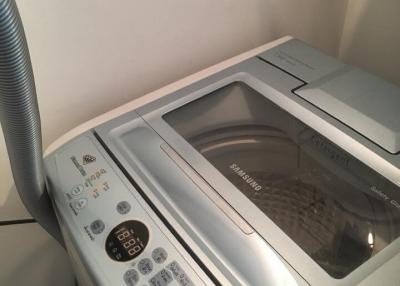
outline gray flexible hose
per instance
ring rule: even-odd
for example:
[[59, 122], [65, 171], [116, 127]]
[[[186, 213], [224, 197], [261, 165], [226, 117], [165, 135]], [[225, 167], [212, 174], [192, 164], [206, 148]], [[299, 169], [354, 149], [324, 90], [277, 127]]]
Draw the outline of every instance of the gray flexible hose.
[[0, 0], [0, 119], [10, 160], [15, 184], [21, 198], [27, 209], [34, 218], [51, 234], [58, 240], [61, 241], [60, 233], [48, 195], [45, 189], [42, 154], [42, 144], [40, 118], [33, 74], [29, 53], [21, 20], [14, 0]]

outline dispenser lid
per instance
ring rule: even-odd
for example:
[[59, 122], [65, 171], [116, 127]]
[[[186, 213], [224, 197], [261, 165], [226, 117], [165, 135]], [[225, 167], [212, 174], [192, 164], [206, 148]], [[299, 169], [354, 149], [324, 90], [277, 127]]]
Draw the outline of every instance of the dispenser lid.
[[383, 148], [389, 152], [394, 154], [400, 152], [400, 89], [396, 86], [368, 73], [356, 68], [347, 67], [311, 83], [306, 85], [295, 92], [298, 95], [322, 110], [332, 116]]

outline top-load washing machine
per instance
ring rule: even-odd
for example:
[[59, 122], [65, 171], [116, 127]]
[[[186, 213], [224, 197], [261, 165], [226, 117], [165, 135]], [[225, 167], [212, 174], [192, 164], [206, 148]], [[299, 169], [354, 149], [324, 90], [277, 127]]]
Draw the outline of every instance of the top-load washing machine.
[[43, 164], [39, 113], [29, 55], [21, 21], [14, 0], [2, 0], [0, 4], [0, 118], [17, 189], [26, 207], [42, 226], [69, 251], [80, 285], [173, 286], [216, 285], [287, 286], [303, 285], [324, 286], [398, 286], [400, 282], [400, 145], [400, 88], [359, 69], [344, 64], [294, 39], [283, 38], [202, 73], [202, 78], [191, 82], [172, 92], [137, 101], [85, 124], [50, 147]]
[[153, 286], [176, 285], [305, 285], [328, 286], [351, 285], [398, 285], [400, 278], [400, 118], [398, 114], [400, 95], [397, 87], [361, 70], [344, 64], [294, 39], [286, 38], [277, 42], [258, 54], [208, 76], [179, 90], [161, 97], [91, 128], [51, 151], [45, 158], [48, 188], [71, 256], [82, 284], [101, 285]]

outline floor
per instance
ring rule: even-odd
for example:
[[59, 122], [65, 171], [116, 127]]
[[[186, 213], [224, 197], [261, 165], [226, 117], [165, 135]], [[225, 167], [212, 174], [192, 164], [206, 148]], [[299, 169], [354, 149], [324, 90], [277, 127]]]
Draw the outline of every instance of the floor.
[[0, 227], [0, 251], [1, 255], [0, 272], [0, 285], [27, 286], [25, 285], [34, 286], [53, 285], [62, 286], [70, 286], [74, 285], [74, 279], [67, 255], [63, 248], [53, 239], [36, 223], [25, 223]]

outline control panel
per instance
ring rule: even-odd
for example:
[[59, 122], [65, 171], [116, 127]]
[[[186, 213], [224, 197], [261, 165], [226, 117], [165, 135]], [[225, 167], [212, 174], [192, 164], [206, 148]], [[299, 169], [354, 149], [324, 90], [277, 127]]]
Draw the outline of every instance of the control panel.
[[84, 265], [90, 265], [90, 273], [98, 281], [106, 281], [104, 285], [113, 285], [142, 286], [146, 285], [155, 286], [177, 285], [181, 286], [208, 285], [208, 279], [199, 267], [161, 221], [133, 186], [123, 177], [122, 173], [111, 160], [93, 136], [89, 135], [80, 137], [68, 144], [56, 154], [55, 158], [60, 188], [52, 193], [58, 211], [61, 215], [75, 247]]

